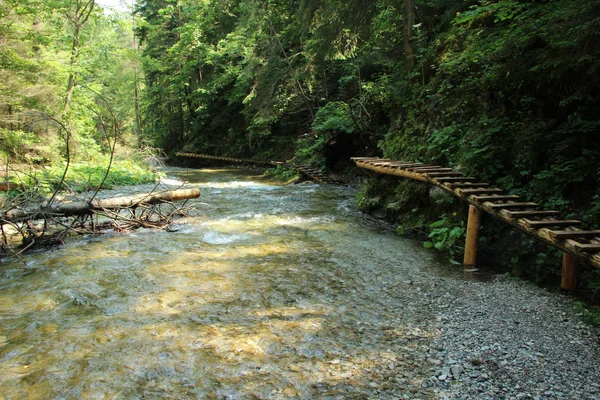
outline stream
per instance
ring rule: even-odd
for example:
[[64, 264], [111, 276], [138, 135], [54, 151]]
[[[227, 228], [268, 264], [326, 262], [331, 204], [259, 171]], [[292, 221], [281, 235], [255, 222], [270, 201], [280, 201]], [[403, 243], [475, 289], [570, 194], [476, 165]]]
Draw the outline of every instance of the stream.
[[[415, 354], [440, 334], [431, 322], [436, 317], [427, 305], [442, 272], [459, 275], [452, 266], [440, 265], [433, 254], [414, 241], [397, 236], [390, 227], [357, 211], [354, 202], [356, 190], [348, 187], [308, 184], [284, 186], [247, 171], [231, 169], [168, 169], [169, 182], [177, 186], [179, 180], [201, 189], [201, 197], [187, 204], [193, 207], [189, 217], [178, 220], [171, 230], [142, 230], [71, 238], [64, 246], [0, 263], [0, 399], [204, 398], [209, 399], [350, 398], [430, 398], [420, 384], [431, 374]], [[431, 277], [417, 288], [412, 282]]]

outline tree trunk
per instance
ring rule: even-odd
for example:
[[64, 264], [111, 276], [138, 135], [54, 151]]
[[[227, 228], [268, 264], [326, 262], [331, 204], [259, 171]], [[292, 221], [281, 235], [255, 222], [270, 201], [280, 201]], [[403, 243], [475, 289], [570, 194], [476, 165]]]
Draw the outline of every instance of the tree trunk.
[[70, 62], [70, 70], [68, 83], [62, 115], [64, 115], [68, 112], [76, 79], [75, 67], [77, 60], [80, 42], [81, 30], [89, 18], [93, 11], [95, 6], [95, 0], [77, 0], [75, 4], [75, 9], [73, 15], [67, 13], [65, 17], [70, 21], [74, 28], [74, 34]]
[[76, 75], [74, 70], [77, 59], [78, 47], [79, 47], [80, 27], [76, 26], [71, 54], [70, 65], [69, 64], [70, 69], [67, 90], [62, 115], [65, 115], [68, 111], [70, 104], [73, 90], [75, 85], [75, 81]]
[[403, 45], [405, 56], [406, 67], [409, 71], [413, 67], [414, 63], [414, 51], [412, 47], [411, 41], [412, 33], [412, 28], [415, 24], [415, 0], [403, 0], [404, 11], [403, 14]]
[[200, 195], [200, 190], [196, 188], [190, 189], [182, 189], [170, 191], [154, 193], [150, 193], [106, 199], [95, 199], [90, 202], [83, 202], [59, 204], [33, 211], [20, 210], [16, 209], [0, 213], [0, 224], [20, 222], [43, 219], [50, 217], [60, 217], [84, 215], [109, 209], [117, 209], [134, 208], [141, 205], [149, 205], [183, 200], [187, 199], [198, 198]]

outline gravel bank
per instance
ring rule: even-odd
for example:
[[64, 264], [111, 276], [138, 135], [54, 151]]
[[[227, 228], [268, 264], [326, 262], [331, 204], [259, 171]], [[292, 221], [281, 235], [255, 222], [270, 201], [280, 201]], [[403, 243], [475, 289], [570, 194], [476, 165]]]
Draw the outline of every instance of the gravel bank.
[[429, 351], [431, 365], [430, 377], [421, 383], [438, 399], [600, 399], [600, 354], [598, 333], [575, 317], [569, 298], [522, 282], [518, 282], [499, 277], [490, 282], [465, 282], [445, 279], [442, 285], [447, 292], [444, 296], [439, 298], [436, 321], [440, 334]]

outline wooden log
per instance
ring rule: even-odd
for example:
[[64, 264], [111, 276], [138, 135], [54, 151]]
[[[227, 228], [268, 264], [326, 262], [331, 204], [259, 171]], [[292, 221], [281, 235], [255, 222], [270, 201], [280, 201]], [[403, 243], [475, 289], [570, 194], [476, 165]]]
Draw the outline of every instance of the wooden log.
[[581, 230], [577, 230], [567, 231], [568, 230], [556, 231], [550, 231], [549, 234], [551, 238], [556, 239], [560, 239], [583, 238], [587, 238], [600, 237], [600, 230]]
[[469, 209], [464, 257], [463, 264], [465, 268], [475, 266], [477, 261], [478, 240], [481, 216], [481, 210], [470, 204]]
[[579, 261], [577, 257], [569, 253], [563, 253], [562, 272], [562, 278], [561, 287], [566, 290], [575, 290], [577, 281], [577, 265]]
[[170, 191], [151, 193], [105, 199], [95, 199], [90, 202], [65, 203], [53, 205], [49, 207], [44, 207], [34, 211], [15, 209], [0, 214], [0, 224], [15, 222], [21, 222], [40, 219], [44, 219], [50, 217], [65, 217], [90, 214], [107, 209], [120, 209], [136, 207], [142, 205], [149, 205], [183, 200], [187, 199], [198, 198], [200, 195], [200, 190], [196, 188], [189, 189], [181, 189]]

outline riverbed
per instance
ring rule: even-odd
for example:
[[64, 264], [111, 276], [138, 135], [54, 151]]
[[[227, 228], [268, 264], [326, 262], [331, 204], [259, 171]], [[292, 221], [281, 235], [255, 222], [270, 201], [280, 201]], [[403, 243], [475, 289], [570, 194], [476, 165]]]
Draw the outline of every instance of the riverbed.
[[419, 242], [397, 236], [390, 226], [361, 213], [354, 207], [355, 187], [309, 184], [285, 186], [248, 171], [229, 169], [170, 169], [163, 188], [200, 187], [201, 198], [188, 202], [189, 214], [167, 230], [140, 230], [72, 238], [62, 247], [0, 263], [0, 399], [77, 399], [150, 398], [203, 399], [397, 399], [478, 398], [599, 398], [598, 339], [596, 333], [573, 316], [567, 298], [528, 285], [500, 278], [482, 281], [466, 279], [457, 267], [443, 261]]

